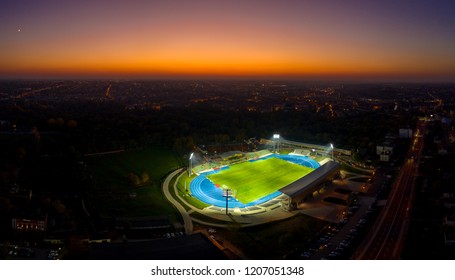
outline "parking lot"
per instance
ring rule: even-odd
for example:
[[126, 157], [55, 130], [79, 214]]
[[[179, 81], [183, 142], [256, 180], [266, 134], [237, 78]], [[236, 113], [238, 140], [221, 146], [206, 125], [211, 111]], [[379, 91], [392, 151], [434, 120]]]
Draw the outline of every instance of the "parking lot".
[[[366, 182], [368, 183], [350, 182], [347, 180], [335, 180], [333, 184], [327, 187], [319, 197], [315, 197], [312, 201], [306, 202], [301, 207], [303, 213], [331, 222], [317, 237], [310, 241], [310, 243], [300, 254], [300, 258], [305, 259], [348, 259], [367, 233], [372, 223], [374, 222], [378, 212], [378, 198], [382, 192], [386, 189], [391, 180], [383, 174], [376, 175], [374, 178]], [[347, 206], [337, 203], [331, 203], [323, 198], [332, 197], [336, 197], [341, 200], [351, 198], [352, 193], [356, 194], [355, 198], [349, 202]]]

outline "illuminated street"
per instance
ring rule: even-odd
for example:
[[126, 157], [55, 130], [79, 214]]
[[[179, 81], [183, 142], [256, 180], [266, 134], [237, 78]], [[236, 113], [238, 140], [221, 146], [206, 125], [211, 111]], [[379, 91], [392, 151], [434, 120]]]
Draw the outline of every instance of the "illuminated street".
[[403, 248], [404, 237], [407, 231], [409, 220], [409, 212], [412, 206], [413, 190], [415, 186], [415, 177], [418, 173], [419, 161], [423, 148], [423, 141], [422, 134], [424, 134], [426, 123], [420, 121], [406, 160], [400, 170], [400, 172], [394, 183], [388, 200], [377, 221], [372, 230], [353, 257], [356, 259], [399, 259]]

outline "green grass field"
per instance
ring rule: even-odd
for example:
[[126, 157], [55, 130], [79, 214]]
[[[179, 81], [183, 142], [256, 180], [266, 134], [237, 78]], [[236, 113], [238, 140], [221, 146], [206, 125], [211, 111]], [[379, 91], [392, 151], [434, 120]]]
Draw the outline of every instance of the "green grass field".
[[[95, 205], [101, 217], [105, 218], [107, 217], [126, 216], [124, 217], [165, 215], [170, 216], [173, 220], [177, 220], [178, 215], [175, 209], [166, 199], [162, 193], [161, 189], [160, 180], [170, 171], [180, 167], [181, 163], [178, 157], [171, 151], [164, 147], [151, 147], [138, 150], [131, 150], [113, 154], [99, 155], [87, 157], [85, 159], [88, 169], [93, 176], [93, 186], [87, 190], [89, 194], [91, 204]], [[140, 175], [146, 172], [150, 178], [147, 183], [136, 187], [131, 185], [128, 179], [128, 173], [134, 173]], [[137, 194], [134, 198], [129, 197], [131, 193]]]
[[296, 164], [277, 158], [268, 158], [270, 159], [253, 162], [245, 162], [230, 166], [230, 168], [221, 172], [207, 176], [213, 183], [221, 186], [225, 185], [237, 192], [236, 199], [245, 204], [252, 202], [272, 193], [310, 173], [314, 169]]
[[159, 180], [170, 171], [178, 168], [182, 165], [176, 155], [168, 149], [163, 147], [151, 147], [138, 150], [132, 150], [111, 154], [91, 156], [84, 158], [96, 182], [95, 188], [98, 190], [117, 190], [132, 189], [128, 180], [128, 174], [133, 173], [139, 175], [146, 173], [149, 175], [151, 184], [155, 183], [159, 184]]

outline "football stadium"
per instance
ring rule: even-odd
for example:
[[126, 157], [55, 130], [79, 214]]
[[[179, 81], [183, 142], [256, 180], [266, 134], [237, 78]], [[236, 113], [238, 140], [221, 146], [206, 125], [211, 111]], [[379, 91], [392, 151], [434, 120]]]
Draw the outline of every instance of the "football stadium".
[[242, 212], [272, 205], [282, 206], [285, 210], [294, 210], [297, 204], [311, 198], [314, 192], [321, 188], [327, 180], [332, 180], [339, 172], [340, 164], [331, 159], [326, 146], [321, 146], [324, 150], [325, 157], [317, 156], [317, 150], [295, 149], [289, 153], [279, 153], [276, 147], [255, 152], [247, 153], [233, 151], [220, 155], [221, 160], [215, 162], [206, 159], [204, 163], [189, 168], [189, 172], [196, 175], [192, 180], [189, 186], [189, 191], [192, 196], [212, 207], [226, 209], [235, 209]]

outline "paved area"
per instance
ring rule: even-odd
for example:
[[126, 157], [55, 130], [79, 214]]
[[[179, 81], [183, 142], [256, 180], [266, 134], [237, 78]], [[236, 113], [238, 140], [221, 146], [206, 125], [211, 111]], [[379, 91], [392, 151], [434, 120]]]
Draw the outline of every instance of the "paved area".
[[175, 206], [180, 213], [183, 219], [184, 223], [185, 233], [188, 234], [192, 233], [193, 229], [193, 225], [189, 214], [183, 206], [177, 201], [174, 198], [170, 193], [169, 186], [170, 181], [178, 174], [182, 172], [183, 169], [179, 169], [171, 173], [164, 181], [162, 186], [163, 192], [168, 200]]
[[[330, 185], [326, 186], [314, 197], [308, 201], [297, 205], [300, 212], [309, 216], [330, 222], [337, 223], [344, 219], [346, 214], [346, 206], [344, 205], [324, 201], [324, 199], [331, 197], [347, 201], [349, 197], [349, 192], [357, 192], [366, 193], [372, 184], [361, 182], [353, 181], [362, 178], [369, 178], [369, 176], [359, 175], [355, 175], [351, 173], [347, 173], [343, 172], [343, 176], [350, 176], [346, 178], [334, 180]], [[341, 189], [343, 193], [339, 192]]]

